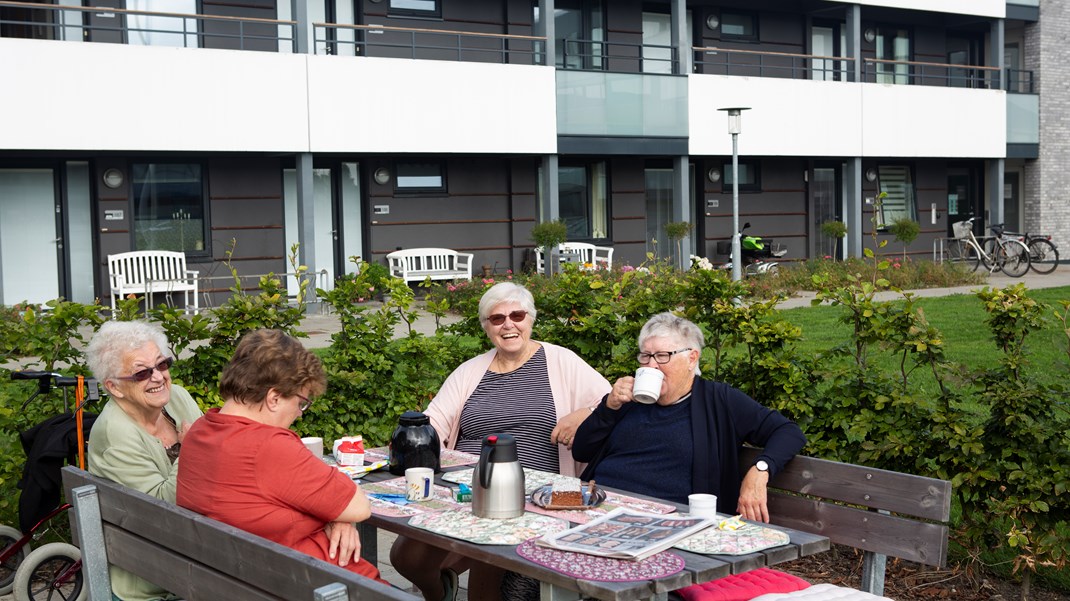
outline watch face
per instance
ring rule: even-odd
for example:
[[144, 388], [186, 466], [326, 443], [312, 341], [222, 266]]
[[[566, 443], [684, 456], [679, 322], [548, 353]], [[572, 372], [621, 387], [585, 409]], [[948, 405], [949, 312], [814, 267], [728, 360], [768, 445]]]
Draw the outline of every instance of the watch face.
[[767, 462], [763, 460], [760, 460], [755, 463], [755, 467], [760, 471], [764, 472], [768, 471], [769, 467]]

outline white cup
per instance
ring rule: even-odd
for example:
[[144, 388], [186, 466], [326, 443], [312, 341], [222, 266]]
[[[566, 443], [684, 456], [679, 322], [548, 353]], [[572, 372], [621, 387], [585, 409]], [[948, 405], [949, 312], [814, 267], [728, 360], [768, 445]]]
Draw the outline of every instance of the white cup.
[[432, 468], [417, 467], [405, 469], [405, 475], [407, 486], [406, 498], [410, 501], [424, 501], [430, 499], [433, 495], [433, 484], [434, 472]]
[[317, 457], [322, 457], [324, 453], [324, 446], [323, 439], [319, 437], [303, 437], [301, 440], [308, 450], [313, 453]]
[[661, 394], [661, 386], [665, 375], [659, 369], [648, 367], [641, 367], [637, 369], [633, 385], [633, 398], [640, 403], [649, 404], [655, 403]]
[[706, 518], [717, 518], [716, 508], [717, 496], [710, 494], [697, 493], [688, 495], [689, 505], [689, 514], [695, 516]]

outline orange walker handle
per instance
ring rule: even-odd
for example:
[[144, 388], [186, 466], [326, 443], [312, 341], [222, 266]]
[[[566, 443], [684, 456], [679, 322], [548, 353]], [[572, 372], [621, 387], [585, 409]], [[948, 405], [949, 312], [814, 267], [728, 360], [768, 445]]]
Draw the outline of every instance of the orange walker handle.
[[85, 396], [84, 377], [80, 375], [77, 378], [77, 383], [75, 395], [76, 403], [79, 408], [76, 413], [76, 422], [78, 446], [78, 452], [79, 468], [85, 471], [85, 444], [83, 424], [83, 413], [82, 402]]

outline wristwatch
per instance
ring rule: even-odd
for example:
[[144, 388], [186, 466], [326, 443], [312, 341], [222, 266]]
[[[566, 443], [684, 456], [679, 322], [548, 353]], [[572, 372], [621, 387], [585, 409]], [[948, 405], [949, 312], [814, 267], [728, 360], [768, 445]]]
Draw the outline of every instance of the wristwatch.
[[758, 471], [763, 472], [769, 472], [769, 464], [764, 460], [758, 460], [754, 465]]

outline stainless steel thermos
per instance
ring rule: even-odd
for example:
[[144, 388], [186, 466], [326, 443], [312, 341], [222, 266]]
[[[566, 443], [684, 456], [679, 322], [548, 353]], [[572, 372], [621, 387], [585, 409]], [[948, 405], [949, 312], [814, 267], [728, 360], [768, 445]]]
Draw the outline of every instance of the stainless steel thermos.
[[482, 443], [480, 459], [474, 470], [472, 481], [472, 511], [475, 516], [487, 518], [508, 518], [519, 517], [524, 513], [525, 499], [525, 482], [523, 470], [518, 460], [516, 441], [511, 434], [486, 435]]

